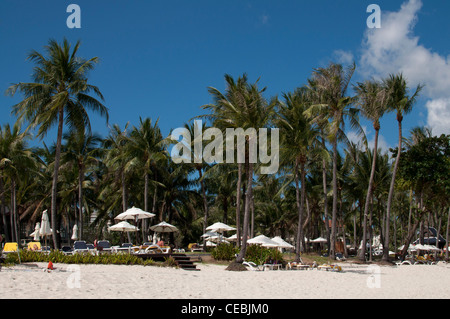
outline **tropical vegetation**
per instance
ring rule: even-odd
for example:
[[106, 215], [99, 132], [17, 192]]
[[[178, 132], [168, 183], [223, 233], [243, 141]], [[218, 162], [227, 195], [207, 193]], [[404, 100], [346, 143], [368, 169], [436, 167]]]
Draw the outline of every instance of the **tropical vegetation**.
[[[433, 226], [441, 234], [449, 235], [450, 189], [449, 181], [450, 163], [450, 135], [434, 136], [427, 128], [415, 128], [406, 139], [401, 125], [404, 116], [413, 110], [422, 85], [411, 91], [403, 74], [388, 74], [385, 79], [352, 83], [356, 65], [345, 66], [335, 63], [314, 69], [304, 85], [290, 92], [281, 92], [279, 96], [267, 97], [259, 79], [252, 84], [246, 74], [236, 78], [225, 74], [226, 89], [208, 88], [212, 101], [200, 107], [208, 113], [199, 117], [205, 120], [204, 127], [195, 127], [191, 120], [184, 127], [190, 131], [217, 128], [225, 133], [227, 129], [278, 128], [280, 135], [280, 169], [276, 174], [262, 175], [260, 163], [251, 161], [249, 143], [245, 145], [245, 157], [241, 163], [174, 163], [169, 152], [173, 142], [161, 133], [158, 120], [144, 117], [135, 126], [128, 124], [124, 127], [114, 124], [109, 126], [109, 135], [104, 137], [92, 134], [89, 117], [91, 111], [96, 112], [108, 119], [108, 110], [99, 87], [90, 84], [88, 73], [94, 70], [98, 58], [84, 59], [78, 56], [79, 42], [73, 47], [65, 40], [60, 44], [51, 39], [42, 54], [34, 50], [28, 57], [35, 64], [31, 82], [22, 82], [7, 88], [7, 94], [20, 95], [22, 100], [11, 108], [18, 121], [15, 125], [4, 124], [0, 129], [0, 231], [7, 241], [19, 241], [32, 232], [44, 209], [49, 209], [52, 229], [53, 247], [60, 248], [70, 240], [73, 225], [78, 225], [78, 238], [91, 241], [95, 238], [107, 238], [118, 243], [121, 234], [107, 232], [107, 228], [118, 214], [133, 206], [139, 207], [156, 215], [152, 220], [142, 223], [136, 241], [147, 241], [150, 225], [163, 221], [176, 225], [180, 231], [171, 235], [171, 242], [180, 247], [199, 241], [209, 224], [219, 221], [235, 226], [238, 240], [235, 248], [226, 246], [216, 253], [226, 260], [237, 254], [237, 262], [242, 262], [247, 252], [246, 240], [257, 235], [280, 236], [296, 246], [296, 259], [311, 248], [308, 240], [321, 236], [327, 238], [329, 255], [334, 258], [339, 251], [349, 254], [347, 243], [360, 251], [359, 257], [364, 260], [367, 254], [365, 243], [379, 234], [387, 260], [388, 252], [410, 242], [420, 229], [422, 234], [426, 226]], [[381, 117], [395, 111], [399, 134], [398, 147], [388, 152], [378, 147]], [[55, 124], [57, 128], [55, 144], [30, 147], [30, 142], [45, 136]], [[374, 145], [370, 147], [361, 125], [362, 116], [372, 122], [375, 135]], [[349, 139], [347, 135], [352, 130], [361, 135], [359, 141]], [[267, 255], [257, 250], [256, 255]]]

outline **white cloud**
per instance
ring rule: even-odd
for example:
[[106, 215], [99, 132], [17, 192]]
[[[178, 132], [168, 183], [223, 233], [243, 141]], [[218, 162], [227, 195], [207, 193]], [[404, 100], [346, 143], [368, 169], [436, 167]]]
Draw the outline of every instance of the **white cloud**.
[[440, 99], [437, 99], [427, 102], [426, 106], [428, 110], [428, 124], [433, 130], [433, 135], [449, 134], [449, 130], [450, 122], [449, 124], [450, 114], [450, 98], [444, 98]]
[[417, 14], [422, 7], [422, 0], [407, 0], [398, 12], [382, 12], [382, 29], [368, 29], [364, 36], [362, 55], [360, 61], [360, 71], [366, 77], [384, 77], [391, 73], [402, 72], [407, 79], [411, 88], [415, 88], [419, 83], [426, 85], [421, 95], [429, 100], [426, 105], [428, 112], [428, 125], [433, 129], [434, 133], [441, 133], [450, 134], [450, 59], [428, 49], [419, 43], [420, 38], [414, 35], [414, 27], [418, 21]]
[[336, 62], [344, 65], [348, 65], [353, 63], [354, 61], [354, 57], [353, 53], [349, 51], [339, 50], [335, 50], [333, 53], [334, 59], [335, 57]]

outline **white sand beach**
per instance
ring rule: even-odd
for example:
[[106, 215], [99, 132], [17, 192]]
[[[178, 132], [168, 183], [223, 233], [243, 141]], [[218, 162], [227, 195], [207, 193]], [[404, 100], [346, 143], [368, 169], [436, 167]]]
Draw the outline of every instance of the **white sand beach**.
[[69, 299], [76, 298], [103, 299], [115, 298], [198, 299], [281, 299], [354, 298], [358, 299], [375, 298], [397, 298], [401, 299], [430, 298], [450, 298], [450, 265], [381, 266], [369, 267], [364, 265], [342, 264], [343, 272], [330, 272], [314, 270], [304, 271], [299, 270], [291, 271], [256, 271], [236, 272], [226, 271], [224, 266], [209, 264], [201, 264], [197, 266], [201, 271], [188, 271], [179, 269], [150, 266], [86, 265], [55, 264], [56, 270], [45, 273], [46, 263], [36, 263], [31, 265], [20, 265], [9, 268], [4, 267], [0, 272], [0, 289], [3, 298], [35, 298], [52, 299], [56, 298]]

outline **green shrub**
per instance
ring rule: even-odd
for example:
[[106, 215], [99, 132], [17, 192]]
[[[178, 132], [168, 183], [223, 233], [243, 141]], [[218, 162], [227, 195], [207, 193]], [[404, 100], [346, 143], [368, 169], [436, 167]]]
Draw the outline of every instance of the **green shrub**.
[[281, 252], [276, 249], [272, 248], [266, 248], [259, 245], [250, 245], [247, 247], [245, 259], [248, 261], [251, 261], [259, 265], [266, 263], [269, 259], [270, 259], [276, 262], [281, 263], [283, 262], [283, 256]]
[[236, 254], [239, 252], [239, 249], [230, 244], [222, 243], [218, 245], [211, 251], [211, 253], [212, 257], [217, 260], [221, 260], [230, 261], [234, 259]]

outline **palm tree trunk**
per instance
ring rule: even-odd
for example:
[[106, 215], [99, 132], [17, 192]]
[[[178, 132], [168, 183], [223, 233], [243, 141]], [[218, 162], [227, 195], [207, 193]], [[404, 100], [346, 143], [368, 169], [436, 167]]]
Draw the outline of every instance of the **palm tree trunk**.
[[64, 108], [60, 108], [59, 113], [58, 127], [57, 136], [56, 150], [55, 155], [55, 163], [54, 167], [52, 187], [51, 202], [51, 217], [52, 235], [54, 247], [55, 249], [59, 249], [58, 245], [57, 236], [57, 227], [56, 223], [57, 209], [57, 185], [59, 172], [60, 160], [61, 149], [63, 129], [64, 117]]
[[0, 177], [0, 214], [1, 212], [4, 227], [5, 235], [5, 239], [7, 242], [11, 241], [9, 233], [7, 220], [6, 217], [5, 205], [4, 188], [3, 177]]
[[247, 246], [247, 241], [248, 233], [251, 201], [253, 194], [252, 190], [253, 172], [253, 164], [249, 162], [246, 166], [248, 167], [247, 172], [247, 177], [248, 181], [247, 186], [247, 191], [245, 201], [244, 219], [243, 228], [243, 235], [242, 246], [240, 252], [235, 262], [242, 263], [245, 257]]
[[299, 217], [297, 233], [296, 254], [296, 261], [300, 263], [301, 245], [303, 238], [303, 216], [305, 197], [305, 165], [302, 161], [300, 171], [301, 169], [301, 196], [299, 190], [298, 167], [298, 161], [295, 167], [295, 172], [296, 194], [296, 200], [298, 212], [298, 219]]
[[449, 256], [449, 241], [450, 219], [450, 208], [449, 206], [448, 215], [447, 225], [446, 232], [446, 248], [447, 246], [446, 253], [446, 259], [448, 262]]
[[79, 203], [78, 201], [79, 213], [79, 240], [82, 240], [83, 228], [83, 193], [82, 186], [84, 173], [83, 169], [83, 165], [79, 164], [79, 173], [78, 180], [79, 178], [78, 185], [78, 197]]
[[15, 239], [19, 246], [20, 248], [20, 235], [18, 226], [19, 224], [19, 220], [17, 210], [17, 199], [16, 190], [17, 192], [16, 182], [14, 178], [13, 177], [11, 181], [12, 195], [12, 208], [14, 219], [14, 224]]
[[[325, 157], [322, 161], [322, 171], [323, 189], [324, 209], [324, 215], [325, 227], [327, 234], [327, 243], [328, 251], [330, 248], [330, 231], [329, 227], [328, 210], [328, 202], [327, 181], [327, 169], [326, 161]], [[324, 138], [323, 140], [322, 138], [322, 144], [324, 149], [326, 149], [325, 142]]]
[[[202, 192], [204, 211], [203, 229], [203, 233], [206, 233], [207, 223], [208, 213], [208, 209], [206, 193], [204, 182], [202, 179], [202, 169], [200, 168], [196, 169], [198, 170], [201, 188]], [[203, 240], [203, 251], [206, 252], [206, 237], [204, 237]]]
[[242, 164], [238, 162], [238, 179], [237, 183], [236, 200], [236, 225], [237, 233], [236, 231], [237, 241], [237, 247], [241, 247], [241, 241], [240, 220], [240, 210], [241, 196], [241, 192], [242, 168]]
[[337, 194], [338, 190], [337, 183], [337, 138], [336, 136], [332, 143], [333, 145], [333, 178], [332, 182], [333, 186], [333, 192], [332, 215], [332, 222], [331, 237], [330, 254], [330, 258], [334, 260], [335, 259], [336, 251], [335, 247], [336, 241], [336, 229], [337, 207]]
[[375, 129], [375, 136], [373, 156], [372, 161], [372, 165], [368, 188], [366, 196], [365, 206], [364, 210], [363, 239], [363, 243], [361, 251], [359, 258], [361, 261], [365, 261], [367, 230], [367, 217], [369, 212], [369, 208], [372, 201], [373, 185], [374, 178], [376, 167], [377, 150], [378, 144], [379, 129]]
[[399, 132], [399, 139], [397, 157], [395, 163], [392, 177], [389, 192], [387, 206], [386, 214], [385, 237], [383, 251], [383, 256], [382, 260], [386, 262], [389, 258], [389, 249], [390, 221], [391, 209], [393, 197], [395, 182], [396, 174], [398, 169], [402, 148], [402, 120], [401, 115], [397, 115]]

